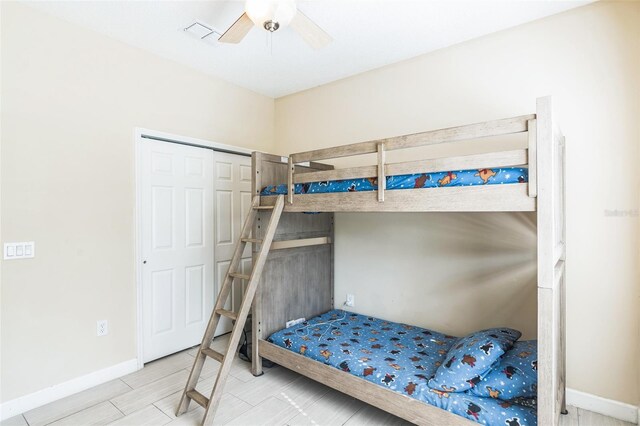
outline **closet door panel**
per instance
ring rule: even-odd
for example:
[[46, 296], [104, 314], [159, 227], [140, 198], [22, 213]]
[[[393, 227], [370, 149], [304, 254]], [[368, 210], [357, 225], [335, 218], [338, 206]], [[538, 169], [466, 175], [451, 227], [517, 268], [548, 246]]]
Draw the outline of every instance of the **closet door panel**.
[[[214, 159], [215, 179], [214, 183], [215, 189], [216, 234], [215, 241], [216, 287], [218, 292], [222, 284], [235, 248], [239, 238], [243, 223], [251, 208], [251, 158], [234, 154], [215, 152]], [[241, 280], [235, 279], [230, 297], [225, 308], [237, 311], [242, 300], [246, 283]], [[251, 245], [247, 244], [239, 270], [243, 273], [250, 273]], [[221, 318], [216, 334], [217, 335], [231, 331], [232, 322], [226, 318]]]

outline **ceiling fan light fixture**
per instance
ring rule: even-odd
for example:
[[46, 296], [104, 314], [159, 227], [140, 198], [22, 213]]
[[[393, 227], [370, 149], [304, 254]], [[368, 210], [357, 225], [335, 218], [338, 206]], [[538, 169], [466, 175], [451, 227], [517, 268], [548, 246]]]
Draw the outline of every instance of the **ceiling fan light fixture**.
[[287, 26], [292, 20], [296, 14], [297, 10], [295, 0], [247, 0], [245, 6], [245, 11], [253, 23], [257, 26], [272, 32], [283, 26]]
[[266, 21], [263, 25], [264, 29], [265, 29], [270, 32], [275, 32], [280, 26], [278, 22], [270, 21]]

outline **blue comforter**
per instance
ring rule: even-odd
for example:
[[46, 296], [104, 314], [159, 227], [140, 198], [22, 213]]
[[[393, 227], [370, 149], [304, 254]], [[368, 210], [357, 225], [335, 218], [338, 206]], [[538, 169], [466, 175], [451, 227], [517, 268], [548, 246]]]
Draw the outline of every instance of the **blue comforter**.
[[[389, 176], [386, 179], [386, 189], [389, 190], [465, 186], [499, 184], [524, 183], [528, 181], [528, 168], [497, 168], [495, 169], [469, 170]], [[295, 194], [320, 193], [351, 192], [373, 191], [377, 189], [377, 178], [354, 179], [295, 184]], [[287, 184], [268, 185], [261, 191], [261, 195], [268, 195], [287, 194]]]
[[521, 401], [522, 405], [502, 400], [477, 396], [469, 391], [461, 393], [449, 393], [428, 388], [427, 382], [444, 360], [449, 349], [459, 338], [417, 327], [388, 321], [339, 310], [333, 310], [306, 322], [274, 333], [269, 337], [269, 341], [277, 345], [390, 389], [485, 425], [515, 426], [536, 425], [535, 400]]

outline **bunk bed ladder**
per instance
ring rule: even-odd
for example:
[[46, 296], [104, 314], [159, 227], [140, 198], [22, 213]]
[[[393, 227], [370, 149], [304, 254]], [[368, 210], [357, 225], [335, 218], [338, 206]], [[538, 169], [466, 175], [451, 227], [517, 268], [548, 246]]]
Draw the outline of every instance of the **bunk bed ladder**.
[[[176, 412], [177, 417], [187, 411], [189, 403], [193, 400], [205, 409], [202, 425], [212, 425], [217, 407], [223, 394], [223, 389], [237, 351], [240, 338], [256, 292], [261, 276], [284, 206], [284, 195], [279, 195], [274, 206], [260, 206], [260, 196], [255, 196], [252, 202], [252, 208], [244, 224], [225, 278], [194, 362], [193, 366]], [[213, 389], [209, 398], [200, 393], [196, 388], [206, 358], [210, 358], [221, 363]], [[210, 347], [221, 316], [229, 317], [234, 323], [225, 354], [216, 351]], [[234, 312], [224, 309], [231, 290], [234, 279], [243, 279], [248, 281], [239, 312]], [[250, 275], [243, 275], [239, 273], [239, 269], [241, 257], [247, 243], [261, 244], [253, 265]], [[254, 222], [258, 211], [272, 208], [272, 214], [263, 239], [259, 240], [250, 238]]]

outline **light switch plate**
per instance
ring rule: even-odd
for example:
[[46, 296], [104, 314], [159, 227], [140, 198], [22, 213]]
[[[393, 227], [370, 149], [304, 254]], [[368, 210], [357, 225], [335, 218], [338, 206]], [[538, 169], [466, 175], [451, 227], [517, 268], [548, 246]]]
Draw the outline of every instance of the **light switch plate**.
[[35, 257], [35, 243], [32, 241], [28, 242], [20, 242], [4, 243], [4, 260], [12, 260], [32, 258]]

